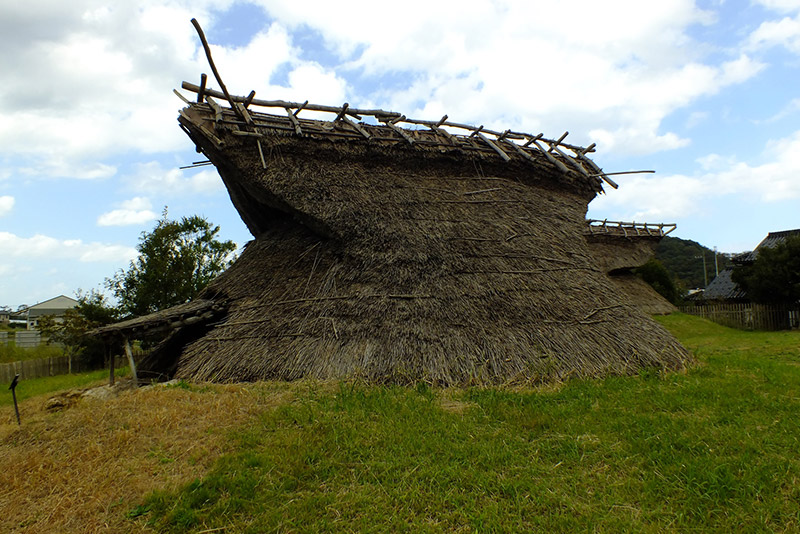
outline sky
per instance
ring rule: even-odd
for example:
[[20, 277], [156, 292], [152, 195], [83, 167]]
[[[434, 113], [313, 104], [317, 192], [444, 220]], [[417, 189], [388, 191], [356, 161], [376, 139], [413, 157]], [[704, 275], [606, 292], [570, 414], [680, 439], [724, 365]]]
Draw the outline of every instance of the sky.
[[569, 130], [568, 143], [598, 146], [592, 159], [607, 172], [655, 170], [654, 174], [617, 175], [618, 190], [609, 189], [590, 203], [588, 218], [678, 224], [674, 235], [729, 253], [753, 249], [768, 232], [800, 228], [800, 0], [703, 1], [579, 0], [443, 0], [429, 1], [176, 0], [172, 1], [0, 0], [0, 237], [0, 305], [31, 305], [61, 294], [103, 289], [104, 280], [129, 266], [142, 233], [151, 230], [165, 207], [171, 219], [197, 214], [220, 226], [220, 237], [243, 245], [251, 238], [213, 167], [178, 169], [202, 158], [175, 121], [183, 104], [173, 93], [184, 80], [199, 84], [200, 73], [211, 73], [190, 18], [197, 17], [212, 45], [212, 53], [227, 88], [242, 96], [254, 89], [260, 98], [393, 110], [417, 119], [438, 119], [446, 113], [455, 122], [537, 133], [554, 138]]

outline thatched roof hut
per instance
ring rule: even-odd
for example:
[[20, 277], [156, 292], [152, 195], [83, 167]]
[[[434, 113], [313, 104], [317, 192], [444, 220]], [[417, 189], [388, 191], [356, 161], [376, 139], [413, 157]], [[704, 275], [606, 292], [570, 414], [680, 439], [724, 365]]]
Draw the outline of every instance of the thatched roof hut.
[[638, 307], [643, 312], [652, 315], [662, 315], [676, 312], [677, 308], [634, 273], [633, 269], [642, 266], [655, 256], [655, 251], [658, 244], [664, 237], [675, 229], [675, 224], [654, 224], [600, 220], [588, 220], [584, 235], [599, 267], [606, 272], [617, 291], [627, 302]]
[[199, 296], [196, 313], [187, 306], [105, 329], [102, 334], [130, 336], [149, 327], [174, 326], [174, 332], [140, 366], [140, 372], [198, 380], [227, 381], [311, 378], [359, 378], [375, 382], [408, 383], [422, 381], [444, 385], [527, 383], [581, 376], [634, 373], [646, 367], [680, 369], [690, 356], [665, 329], [617, 295], [605, 271], [597, 263], [583, 236], [587, 205], [611, 180], [587, 156], [594, 146], [583, 148], [553, 139], [508, 130], [501, 132], [452, 122], [415, 120], [393, 112], [316, 105], [231, 96], [219, 77], [202, 30], [193, 19], [222, 92], [208, 90], [204, 74], [199, 87], [184, 82], [183, 88], [198, 94], [180, 113], [179, 124], [220, 174], [233, 203], [254, 237], [237, 261]]
[[[178, 121], [197, 147], [216, 166], [241, 217], [254, 236], [234, 265], [203, 292], [204, 310], [214, 302], [215, 318], [182, 327], [142, 364], [142, 371], [196, 380], [228, 381], [301, 378], [361, 378], [372, 381], [402, 383], [425, 381], [445, 385], [533, 382], [579, 376], [634, 373], [646, 367], [681, 369], [689, 355], [672, 336], [637, 308], [620, 298], [583, 237], [587, 205], [602, 189], [603, 172], [585, 155], [592, 150], [518, 132], [499, 132], [441, 121], [415, 121], [393, 112], [334, 107], [236, 97], [183, 83], [199, 97], [182, 110]], [[278, 107], [283, 114], [253, 111], [255, 106]]]

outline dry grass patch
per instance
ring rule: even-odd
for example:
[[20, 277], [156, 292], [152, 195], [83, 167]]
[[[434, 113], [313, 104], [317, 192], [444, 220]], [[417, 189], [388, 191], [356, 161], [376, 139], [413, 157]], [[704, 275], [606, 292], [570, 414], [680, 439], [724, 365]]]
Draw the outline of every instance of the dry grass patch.
[[43, 408], [45, 397], [29, 399], [20, 406], [26, 415], [20, 428], [13, 421], [13, 407], [0, 408], [0, 455], [3, 459], [0, 475], [0, 531], [19, 533], [124, 532], [141, 531], [146, 528], [124, 518], [127, 512], [141, 502], [144, 495], [155, 489], [177, 488], [191, 480], [204, 475], [222, 453], [229, 449], [227, 438], [229, 431], [265, 409], [290, 401], [293, 392], [288, 386], [270, 385], [269, 389], [253, 385], [189, 386], [183, 383], [176, 386], [124, 391], [117, 397], [105, 400], [83, 399], [75, 406], [62, 412], [48, 413]]

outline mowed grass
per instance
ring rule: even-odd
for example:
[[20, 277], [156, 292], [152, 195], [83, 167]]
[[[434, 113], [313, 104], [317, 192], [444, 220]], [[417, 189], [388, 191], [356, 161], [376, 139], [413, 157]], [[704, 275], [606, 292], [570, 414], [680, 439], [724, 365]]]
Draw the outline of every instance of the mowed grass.
[[109, 400], [87, 399], [62, 412], [47, 413], [43, 403], [54, 390], [105, 382], [105, 372], [72, 378], [89, 382], [54, 383], [48, 378], [20, 383], [22, 426], [17, 426], [7, 393], [0, 396], [0, 532], [464, 532], [579, 531], [680, 532], [693, 531], [800, 532], [800, 422], [800, 332], [760, 333], [734, 331], [690, 316], [676, 315], [658, 319], [698, 356], [698, 364], [685, 373], [644, 372], [639, 376], [580, 381], [534, 389], [435, 390], [423, 385], [407, 388], [312, 382], [211, 385], [186, 384], [126, 391]]
[[[206, 474], [177, 489], [157, 490], [127, 510], [130, 526], [165, 532], [464, 532], [587, 531], [678, 532], [693, 531], [797, 532], [800, 524], [800, 332], [760, 333], [734, 331], [691, 316], [676, 315], [658, 319], [698, 356], [698, 364], [686, 373], [643, 372], [640, 376], [571, 381], [557, 386], [524, 390], [495, 389], [437, 390], [422, 384], [415, 388], [375, 387], [357, 384], [294, 385], [292, 400], [264, 410], [228, 434], [230, 450], [220, 457]], [[262, 395], [276, 385], [249, 386]]]

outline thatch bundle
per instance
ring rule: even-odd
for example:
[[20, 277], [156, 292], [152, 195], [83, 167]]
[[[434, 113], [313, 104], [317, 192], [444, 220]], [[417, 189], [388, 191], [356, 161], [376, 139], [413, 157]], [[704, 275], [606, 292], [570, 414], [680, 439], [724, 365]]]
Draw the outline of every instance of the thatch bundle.
[[206, 104], [193, 104], [181, 112], [181, 125], [220, 172], [233, 202], [255, 238], [232, 267], [200, 296], [225, 305], [224, 318], [176, 338], [144, 364], [152, 370], [167, 369], [177, 377], [217, 381], [356, 377], [377, 382], [407, 383], [420, 380], [445, 385], [533, 382], [581, 376], [634, 373], [645, 367], [681, 369], [689, 355], [669, 333], [619, 296], [583, 238], [587, 203], [601, 190], [599, 178], [569, 171], [534, 150], [524, 157], [505, 147], [511, 158], [488, 157], [498, 151], [488, 143], [467, 151], [464, 144], [427, 141], [436, 131], [397, 131], [397, 127], [360, 124], [360, 131], [323, 121], [301, 121], [302, 135], [291, 127], [295, 119], [251, 112], [237, 115]]

